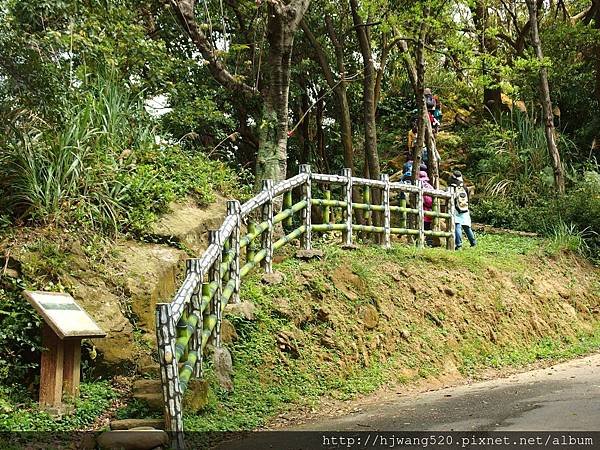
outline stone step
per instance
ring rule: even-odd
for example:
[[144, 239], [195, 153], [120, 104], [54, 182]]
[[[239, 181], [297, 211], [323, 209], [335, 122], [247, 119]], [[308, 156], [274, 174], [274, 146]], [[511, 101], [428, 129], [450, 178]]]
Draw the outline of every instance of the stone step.
[[132, 388], [134, 396], [137, 394], [149, 394], [158, 393], [162, 395], [162, 387], [160, 379], [138, 379], [133, 382]]
[[97, 442], [98, 446], [102, 449], [140, 450], [150, 450], [152, 449], [166, 447], [169, 441], [166, 431], [153, 429], [149, 427], [140, 427], [142, 428], [128, 430], [108, 431], [103, 433], [98, 437]]
[[164, 403], [161, 382], [160, 380], [151, 380], [141, 379], [135, 381], [132, 388], [133, 398], [146, 403], [151, 410], [162, 412], [164, 408]]
[[110, 426], [111, 430], [129, 430], [134, 428], [145, 427], [150, 427], [156, 429], [164, 430], [165, 426], [164, 419], [123, 419], [121, 420], [114, 420], [110, 422]]

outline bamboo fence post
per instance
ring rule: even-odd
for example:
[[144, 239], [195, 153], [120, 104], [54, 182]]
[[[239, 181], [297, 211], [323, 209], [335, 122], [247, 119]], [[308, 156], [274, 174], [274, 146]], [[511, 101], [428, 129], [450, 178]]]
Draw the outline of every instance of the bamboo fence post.
[[231, 299], [231, 303], [239, 303], [240, 281], [240, 239], [241, 217], [240, 212], [241, 206], [238, 200], [227, 201], [227, 214], [232, 215], [236, 217], [236, 223], [231, 235], [231, 242], [230, 244], [231, 248], [234, 252], [234, 257], [229, 268], [229, 278], [234, 280], [234, 288]]
[[197, 264], [195, 259], [188, 259], [186, 262], [186, 277], [193, 273], [197, 279], [197, 282], [194, 286], [190, 300], [187, 306], [188, 316], [194, 315], [198, 317], [197, 325], [193, 332], [192, 336], [189, 342], [189, 351], [197, 351], [198, 357], [194, 366], [194, 377], [200, 377], [202, 372], [202, 356], [200, 351], [202, 339], [202, 319], [201, 304], [202, 286], [203, 274], [197, 270]]
[[[323, 211], [323, 223], [326, 224], [330, 223], [330, 207], [328, 206], [324, 206]], [[324, 191], [324, 199], [327, 201], [331, 199], [331, 192], [329, 188], [325, 190]]]
[[382, 198], [384, 209], [384, 220], [383, 225], [384, 229], [383, 240], [383, 248], [390, 248], [391, 244], [390, 240], [391, 234], [391, 224], [390, 201], [390, 189], [389, 174], [380, 174], [380, 180], [384, 182], [386, 186], [382, 190]]
[[[231, 245], [230, 238], [229, 238], [225, 240], [223, 244], [222, 253], [227, 253], [227, 257], [232, 246]], [[229, 268], [223, 272], [222, 281], [226, 283], [230, 278], [230, 273]]]
[[345, 194], [346, 208], [344, 217], [346, 222], [345, 241], [345, 245], [350, 246], [352, 245], [352, 220], [353, 216], [352, 199], [352, 170], [349, 168], [343, 168], [342, 171], [342, 176], [346, 177], [347, 181], [345, 185]]
[[450, 229], [447, 231], [451, 233], [451, 237], [448, 237], [446, 241], [446, 246], [448, 250], [455, 250], [455, 230], [456, 226], [455, 221], [455, 188], [451, 186], [449, 190], [451, 197], [447, 199], [447, 211], [450, 217], [447, 221]]
[[311, 183], [311, 168], [309, 164], [300, 165], [299, 173], [305, 173], [308, 175], [307, 180], [302, 187], [302, 194], [303, 200], [307, 203], [306, 207], [302, 211], [302, 220], [305, 227], [305, 231], [302, 237], [302, 246], [304, 250], [310, 250], [312, 247], [312, 237], [311, 208], [312, 204]]
[[[370, 186], [366, 185], [365, 184], [363, 191], [363, 203], [369, 205], [370, 205], [371, 199], [371, 190]], [[371, 217], [371, 211], [367, 209], [364, 214], [365, 224], [369, 225], [369, 221]]]
[[[285, 192], [284, 194], [283, 201], [284, 206], [283, 209], [286, 210], [291, 208], [293, 204], [292, 197], [292, 190], [290, 189], [290, 190]], [[287, 218], [284, 223], [286, 227], [291, 228], [293, 225], [293, 215], [289, 215], [291, 216]]]
[[[253, 240], [249, 242], [248, 243], [246, 247], [246, 262], [248, 263], [253, 261], [255, 254], [255, 241]], [[248, 234], [252, 234], [256, 232], [256, 222], [252, 221], [251, 220], [248, 224]]]
[[166, 303], [159, 303], [156, 308], [156, 329], [158, 349], [164, 404], [166, 430], [170, 435], [172, 448], [180, 449], [184, 448], [183, 435], [182, 402], [182, 395], [179, 380], [179, 376], [178, 363], [175, 357], [175, 325], [172, 319], [173, 317], [170, 304]]
[[417, 196], [418, 224], [418, 228], [419, 232], [417, 244], [418, 248], [424, 248], [424, 212], [423, 189], [423, 184], [419, 179], [417, 182], [418, 191]]
[[[402, 210], [401, 214], [401, 218], [400, 227], [406, 229], [407, 227], [407, 212]], [[407, 207], [407, 203], [406, 196], [407, 194], [402, 191], [400, 193], [401, 198], [400, 201], [400, 205], [403, 209]]]
[[269, 179], [263, 181], [263, 191], [268, 191], [269, 200], [262, 206], [262, 221], [268, 221], [268, 228], [263, 232], [261, 241], [262, 245], [262, 248], [266, 250], [266, 255], [261, 264], [266, 273], [272, 273], [273, 237], [273, 184], [273, 180]]
[[[221, 310], [222, 290], [223, 292], [222, 281], [220, 274], [220, 269], [222, 261], [222, 251], [219, 251], [216, 260], [209, 270], [209, 283], [215, 282], [217, 286], [213, 297], [211, 301], [211, 312], [218, 318], [212, 334], [212, 342], [215, 347], [220, 347]], [[209, 230], [209, 245], [212, 244], [219, 245], [220, 234], [220, 230]]]

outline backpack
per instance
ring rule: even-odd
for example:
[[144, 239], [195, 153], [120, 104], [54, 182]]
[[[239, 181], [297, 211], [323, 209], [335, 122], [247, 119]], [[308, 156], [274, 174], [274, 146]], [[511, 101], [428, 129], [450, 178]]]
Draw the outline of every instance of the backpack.
[[429, 94], [425, 95], [426, 106], [428, 110], [432, 110], [435, 109], [436, 103], [434, 98], [433, 95]]
[[456, 188], [455, 207], [459, 213], [465, 213], [469, 211], [469, 202], [468, 195], [463, 185], [461, 185]]

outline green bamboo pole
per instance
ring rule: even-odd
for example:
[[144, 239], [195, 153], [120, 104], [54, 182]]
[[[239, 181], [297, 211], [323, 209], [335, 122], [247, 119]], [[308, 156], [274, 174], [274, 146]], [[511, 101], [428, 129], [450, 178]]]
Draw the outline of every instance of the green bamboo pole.
[[365, 216], [371, 212], [369, 211], [377, 211], [384, 212], [386, 208], [382, 205], [374, 205], [362, 203], [352, 203], [353, 210], [354, 209], [364, 210], [366, 211]]
[[[284, 192], [283, 205], [284, 209], [287, 210], [291, 210], [292, 208], [292, 192], [291, 190]], [[287, 227], [292, 227], [293, 225], [293, 219], [291, 213], [290, 215], [285, 221], [284, 225]]]
[[274, 250], [276, 250], [280, 248], [287, 243], [291, 242], [290, 241], [299, 237], [305, 232], [306, 228], [304, 225], [303, 225], [292, 232], [276, 241], [273, 246]]
[[182, 395], [186, 391], [190, 379], [193, 372], [193, 368], [195, 365], [198, 358], [198, 352], [194, 351], [189, 353], [186, 360], [183, 364], [183, 366], [179, 372], [179, 383]]
[[268, 228], [268, 222], [265, 221], [258, 224], [255, 222], [249, 222], [248, 232], [245, 236], [240, 239], [240, 247], [242, 248], [248, 245], [258, 236], [264, 231]]
[[[404, 196], [403, 194], [403, 198], [401, 198], [399, 210], [402, 213], [400, 225], [401, 225], [401, 229], [406, 229], [407, 227], [407, 213], [410, 212], [406, 210], [409, 209], [406, 207], [407, 203], [405, 194]], [[391, 207], [391, 211], [396, 211], [396, 207]]]
[[[305, 208], [307, 203], [307, 202], [303, 200], [293, 205], [291, 208], [290, 208], [281, 212], [273, 217], [273, 224], [276, 224], [290, 217], [295, 213]], [[268, 228], [268, 222], [267, 225]]]
[[[346, 206], [346, 202], [341, 201], [337, 200], [319, 199], [317, 199], [313, 198], [312, 200], [311, 198], [311, 204], [321, 206], [325, 206], [337, 208], [345, 208]], [[331, 220], [331, 216], [330, 214], [330, 218]]]
[[247, 262], [240, 270], [240, 277], [242, 278], [246, 276], [250, 271], [253, 268], [265, 258], [267, 253], [266, 249], [262, 249], [262, 250], [256, 253], [252, 261]]
[[315, 225], [312, 225], [311, 228], [314, 231], [331, 231], [340, 230], [342, 231], [347, 229], [347, 226], [344, 224], [319, 224]]
[[444, 218], [448, 219], [451, 217], [450, 214], [432, 211], [424, 211], [424, 215], [436, 218]]
[[419, 230], [410, 229], [406, 228], [391, 228], [390, 230], [391, 234], [410, 235], [419, 235]]
[[[246, 262], [253, 260], [255, 253], [255, 247], [253, 243], [253, 239], [261, 233], [257, 229], [257, 225], [254, 221], [250, 221], [248, 225], [248, 234], [240, 240], [240, 247], [243, 247], [247, 245], [246, 254]], [[248, 237], [253, 235], [253, 238]]]
[[[328, 206], [324, 206], [323, 211], [323, 223], [327, 224], [330, 223], [330, 207]], [[324, 200], [325, 200], [324, 204], [327, 205], [327, 202], [331, 200], [331, 191], [328, 189], [324, 191]]]
[[363, 204], [354, 204], [353, 202], [353, 208], [360, 209], [366, 209], [366, 211], [364, 215], [365, 222], [368, 223], [371, 217], [371, 213], [369, 208], [363, 208], [358, 205], [370, 205], [371, 197], [371, 190], [370, 186], [364, 186], [363, 193]]
[[440, 237], [451, 237], [453, 234], [454, 233], [438, 231], [429, 230], [425, 230], [424, 233], [425, 236]]
[[386, 228], [382, 227], [373, 226], [365, 225], [353, 225], [353, 229], [358, 230], [356, 231], [361, 231], [369, 233], [384, 233]]

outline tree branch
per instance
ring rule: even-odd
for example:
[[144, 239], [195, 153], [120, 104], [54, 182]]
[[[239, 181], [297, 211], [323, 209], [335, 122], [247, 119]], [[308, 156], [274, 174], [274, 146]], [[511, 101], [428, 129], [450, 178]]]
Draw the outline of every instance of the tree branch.
[[226, 88], [232, 91], [241, 93], [247, 96], [256, 96], [257, 90], [241, 81], [230, 73], [223, 64], [217, 57], [207, 37], [198, 25], [194, 14], [195, 0], [169, 0], [181, 24], [202, 56], [207, 62], [208, 69], [217, 82]]

